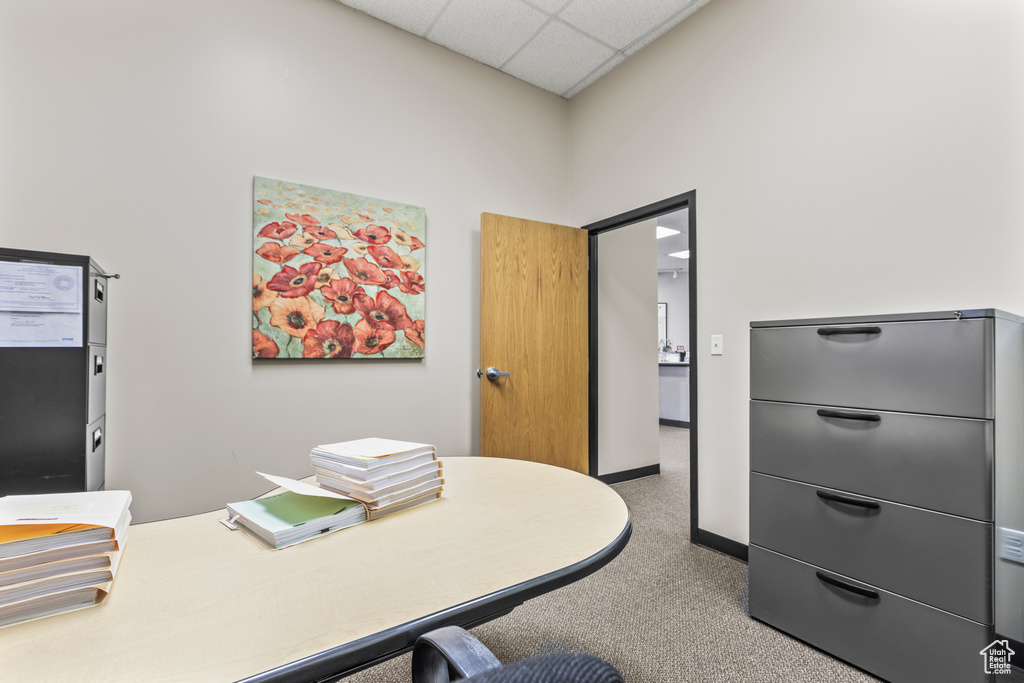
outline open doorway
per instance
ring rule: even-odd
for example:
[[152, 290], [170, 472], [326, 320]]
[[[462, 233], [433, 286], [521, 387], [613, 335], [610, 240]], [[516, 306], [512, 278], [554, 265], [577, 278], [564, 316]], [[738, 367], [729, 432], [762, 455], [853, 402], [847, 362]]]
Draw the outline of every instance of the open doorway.
[[[697, 396], [698, 346], [697, 342], [696, 229], [696, 191], [691, 191], [584, 227], [588, 232], [590, 249], [589, 326], [590, 347], [589, 356], [594, 359], [599, 357], [598, 338], [599, 322], [598, 318], [599, 302], [598, 283], [599, 269], [599, 235], [653, 219], [661, 222], [680, 221], [685, 225], [686, 245], [687, 258], [673, 257], [677, 261], [685, 261], [687, 292], [685, 341], [673, 339], [672, 347], [682, 346], [684, 355], [688, 376], [688, 417], [686, 431], [689, 460], [690, 525], [691, 541], [698, 542], [698, 495], [697, 440], [698, 422]], [[590, 444], [591, 473], [598, 473], [598, 413], [599, 379], [597, 369], [592, 364], [590, 376]], [[648, 471], [634, 471], [631, 476], [644, 476], [659, 471], [656, 465]], [[677, 268], [676, 279], [683, 276], [683, 268]], [[652, 363], [657, 356], [652, 348], [651, 355]]]

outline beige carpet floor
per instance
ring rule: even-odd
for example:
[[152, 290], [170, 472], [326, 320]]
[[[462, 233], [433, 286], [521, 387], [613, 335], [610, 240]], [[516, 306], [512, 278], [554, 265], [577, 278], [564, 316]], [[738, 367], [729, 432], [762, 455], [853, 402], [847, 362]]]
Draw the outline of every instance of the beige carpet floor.
[[[689, 430], [662, 426], [661, 431], [661, 475], [619, 484], [614, 487], [629, 505], [634, 530], [629, 544], [616, 559], [590, 577], [525, 603], [509, 614], [472, 630], [504, 663], [539, 652], [581, 650], [603, 657], [619, 669], [628, 683], [668, 683], [709, 682], [866, 683], [878, 680], [748, 617], [739, 604], [744, 592], [745, 564], [731, 557], [689, 543]], [[410, 679], [409, 654], [345, 678], [346, 683], [407, 683]]]

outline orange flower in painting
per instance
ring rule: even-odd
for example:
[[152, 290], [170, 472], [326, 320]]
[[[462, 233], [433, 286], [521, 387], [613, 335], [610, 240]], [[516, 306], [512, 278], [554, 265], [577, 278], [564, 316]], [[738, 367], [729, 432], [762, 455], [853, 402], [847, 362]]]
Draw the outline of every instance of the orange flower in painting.
[[305, 249], [318, 242], [317, 238], [307, 232], [295, 234], [290, 241], [289, 239], [289, 244], [300, 249]]
[[414, 272], [419, 270], [422, 264], [411, 256], [402, 256], [402, 260], [403, 266], [402, 270], [407, 271]]
[[369, 253], [382, 267], [389, 268], [401, 268], [403, 265], [400, 255], [388, 246], [369, 245], [368, 248]]
[[257, 311], [264, 307], [268, 306], [279, 296], [276, 292], [269, 290], [263, 282], [262, 277], [254, 274], [253, 279], [253, 312]]
[[260, 238], [267, 238], [279, 240], [285, 240], [297, 231], [297, 227], [294, 223], [286, 222], [280, 223], [275, 221], [264, 226], [256, 236]]
[[342, 247], [334, 246], [321, 243], [317, 243], [304, 250], [303, 253], [313, 257], [318, 262], [326, 265], [336, 263], [341, 260], [348, 250]]
[[419, 273], [403, 271], [400, 273], [401, 281], [398, 285], [401, 291], [408, 294], [419, 294], [425, 291], [424, 279]]
[[321, 288], [320, 291], [324, 299], [332, 303], [335, 312], [339, 314], [348, 315], [355, 312], [354, 302], [357, 295], [366, 296], [365, 291], [350, 278], [334, 279], [326, 286]]
[[289, 266], [284, 266], [282, 270], [273, 277], [267, 285], [269, 289], [280, 293], [280, 297], [291, 298], [304, 297], [310, 293], [316, 285], [321, 264], [316, 262], [302, 264], [298, 270]]
[[352, 327], [347, 323], [343, 324], [335, 320], [326, 320], [319, 323], [314, 329], [310, 329], [302, 339], [303, 347], [302, 357], [307, 358], [351, 358], [355, 345], [355, 338]]
[[321, 224], [318, 218], [308, 214], [302, 214], [286, 213], [285, 216], [289, 221], [293, 221], [300, 224], [304, 227], [315, 226]]
[[364, 256], [368, 255], [368, 251], [369, 245], [363, 242], [353, 242], [349, 244], [349, 248], [354, 252]]
[[424, 243], [418, 238], [405, 232], [399, 228], [395, 228], [394, 235], [394, 241], [399, 244], [408, 247], [413, 250], [420, 249], [425, 247]]
[[405, 306], [397, 299], [386, 291], [382, 290], [377, 293], [376, 301], [367, 295], [355, 295], [354, 300], [355, 307], [363, 318], [371, 324], [374, 328], [386, 330], [404, 329], [412, 325], [412, 319], [408, 316]]
[[394, 342], [396, 337], [393, 331], [379, 329], [375, 329], [365, 320], [361, 320], [355, 324], [354, 333], [356, 341], [356, 346], [355, 351], [361, 354], [369, 355], [380, 353]]
[[343, 262], [349, 273], [355, 282], [365, 285], [381, 285], [385, 283], [387, 279], [382, 270], [377, 266], [362, 257], [355, 259], [344, 259]]
[[272, 201], [268, 199], [260, 199], [256, 201], [261, 204], [268, 205], [272, 203]]
[[292, 336], [301, 339], [325, 317], [326, 311], [324, 307], [314, 302], [308, 297], [300, 298], [279, 298], [270, 305], [271, 317], [269, 323]]
[[334, 232], [338, 238], [348, 240], [356, 238], [354, 236], [346, 225], [342, 223], [332, 223], [327, 226]]
[[265, 334], [256, 329], [253, 329], [253, 358], [270, 358], [277, 357], [280, 351], [277, 344]]
[[338, 218], [343, 222], [350, 225], [354, 223], [359, 223], [361, 220], [346, 215], [338, 214]]
[[310, 234], [320, 240], [338, 239], [338, 234], [329, 227], [317, 225], [305, 228], [303, 232]]
[[318, 289], [330, 285], [331, 281], [336, 281], [340, 279], [334, 272], [333, 268], [321, 268], [317, 276], [317, 281], [315, 287]]
[[300, 253], [298, 249], [288, 246], [283, 246], [276, 242], [268, 242], [255, 251], [266, 260], [276, 263], [284, 263], [292, 259]]
[[417, 320], [408, 328], [404, 329], [404, 334], [409, 341], [425, 349], [425, 320]]
[[370, 244], [379, 245], [387, 243], [391, 237], [389, 230], [383, 226], [371, 224], [354, 232], [354, 236], [358, 239]]

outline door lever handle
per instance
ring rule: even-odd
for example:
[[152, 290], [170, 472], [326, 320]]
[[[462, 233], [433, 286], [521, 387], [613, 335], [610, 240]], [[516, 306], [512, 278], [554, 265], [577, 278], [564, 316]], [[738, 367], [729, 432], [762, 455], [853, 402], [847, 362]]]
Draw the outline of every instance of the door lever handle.
[[510, 376], [510, 372], [502, 372], [497, 370], [497, 368], [492, 366], [485, 371], [478, 368], [477, 375], [479, 379], [486, 375], [487, 379], [491, 381], [496, 381], [499, 376]]

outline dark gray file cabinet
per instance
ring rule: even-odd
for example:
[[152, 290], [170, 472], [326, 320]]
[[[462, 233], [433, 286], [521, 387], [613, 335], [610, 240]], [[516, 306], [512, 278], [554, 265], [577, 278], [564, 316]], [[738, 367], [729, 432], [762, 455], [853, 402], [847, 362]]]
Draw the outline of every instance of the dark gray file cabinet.
[[[106, 338], [107, 277], [103, 270], [88, 256], [6, 249], [0, 249], [0, 264], [51, 266], [75, 269], [81, 302], [78, 316], [66, 314], [70, 321], [66, 334], [74, 341], [65, 346], [55, 346], [33, 339], [11, 342], [17, 327], [46, 327], [49, 313], [15, 313], [25, 320], [11, 320], [11, 310], [0, 311], [7, 338], [0, 351], [0, 495], [98, 490], [104, 487], [105, 433], [105, 406], [107, 363]], [[0, 285], [16, 288], [19, 274], [8, 266], [6, 283], [0, 278]]]
[[981, 652], [996, 639], [1008, 639], [1024, 662], [1024, 568], [1003, 540], [1024, 530], [1024, 318], [991, 309], [914, 314], [759, 322], [751, 323], [749, 614], [892, 683], [923, 681], [992, 681]]

